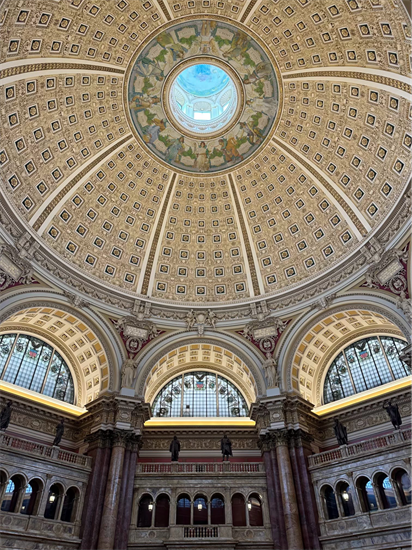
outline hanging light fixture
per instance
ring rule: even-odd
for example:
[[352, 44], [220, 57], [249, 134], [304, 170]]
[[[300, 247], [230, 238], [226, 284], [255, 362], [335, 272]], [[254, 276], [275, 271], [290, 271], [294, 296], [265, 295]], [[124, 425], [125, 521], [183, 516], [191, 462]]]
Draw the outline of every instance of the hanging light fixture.
[[201, 511], [203, 507], [202, 502], [199, 501], [198, 505], [197, 506], [198, 510]]
[[346, 490], [342, 492], [342, 496], [343, 500], [347, 502], [348, 500], [349, 502], [349, 495], [347, 491]]
[[248, 500], [247, 503], [248, 510], [251, 511], [252, 507], [252, 504], [250, 500]]
[[49, 502], [52, 503], [55, 501], [56, 497], [57, 496], [53, 493], [52, 493], [49, 498]]
[[150, 501], [148, 505], [148, 510], [151, 512], [152, 511], [154, 506], [154, 502], [152, 501]]

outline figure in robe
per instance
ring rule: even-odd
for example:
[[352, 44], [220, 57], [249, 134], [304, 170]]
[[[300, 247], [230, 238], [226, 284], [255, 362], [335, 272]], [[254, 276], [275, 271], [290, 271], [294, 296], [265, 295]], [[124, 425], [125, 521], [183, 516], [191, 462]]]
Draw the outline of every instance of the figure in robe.
[[233, 456], [232, 449], [232, 445], [230, 440], [225, 433], [223, 437], [221, 440], [221, 451], [223, 456], [222, 461], [225, 461], [225, 456], [227, 461], [229, 460], [229, 456]]
[[64, 418], [62, 418], [60, 422], [56, 427], [56, 430], [55, 437], [53, 442], [53, 446], [58, 446], [60, 443], [64, 433], [65, 428], [64, 423]]
[[7, 406], [2, 409], [0, 416], [0, 431], [6, 430], [10, 422], [12, 410], [12, 401], [8, 401], [6, 405]]
[[339, 420], [340, 419], [336, 418], [334, 420], [335, 423], [333, 427], [335, 434], [335, 435], [340, 446], [343, 445], [348, 445], [347, 429], [346, 428]]
[[399, 409], [397, 404], [393, 405], [390, 400], [383, 404], [383, 407], [386, 411], [395, 429], [399, 429], [402, 424], [402, 419], [399, 412]]
[[171, 453], [171, 461], [178, 461], [178, 459], [180, 451], [180, 443], [175, 434], [169, 448], [169, 452]]

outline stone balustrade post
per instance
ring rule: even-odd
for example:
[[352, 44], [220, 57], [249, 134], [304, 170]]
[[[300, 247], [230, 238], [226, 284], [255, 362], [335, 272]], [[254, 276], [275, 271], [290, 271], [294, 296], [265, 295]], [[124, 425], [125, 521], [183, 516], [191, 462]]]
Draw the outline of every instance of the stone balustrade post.
[[300, 550], [304, 549], [295, 487], [289, 452], [289, 435], [288, 431], [284, 429], [273, 431], [276, 443], [276, 452], [282, 498], [287, 541], [289, 550]]

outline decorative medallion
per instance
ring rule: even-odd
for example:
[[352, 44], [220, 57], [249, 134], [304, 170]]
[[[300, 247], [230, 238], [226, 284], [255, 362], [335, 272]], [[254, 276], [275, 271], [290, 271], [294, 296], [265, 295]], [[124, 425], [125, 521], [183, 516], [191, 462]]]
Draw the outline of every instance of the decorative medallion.
[[128, 113], [137, 136], [157, 158], [176, 169], [189, 172], [208, 173], [230, 169], [251, 157], [267, 139], [277, 117], [279, 97], [276, 68], [261, 45], [242, 30], [226, 22], [214, 20], [199, 20], [179, 23], [164, 30], [154, 37], [138, 52], [129, 68], [127, 84]]

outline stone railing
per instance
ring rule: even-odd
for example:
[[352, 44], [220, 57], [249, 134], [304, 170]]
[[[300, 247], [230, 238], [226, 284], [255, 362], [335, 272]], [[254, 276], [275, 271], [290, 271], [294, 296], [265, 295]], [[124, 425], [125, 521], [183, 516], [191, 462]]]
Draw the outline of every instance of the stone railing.
[[239, 474], [264, 473], [264, 463], [240, 462], [231, 462], [230, 461], [217, 463], [213, 462], [207, 463], [181, 463], [177, 462], [165, 463], [138, 463], [136, 473], [147, 474], [180, 474], [184, 473], [221, 474], [234, 473]]
[[82, 467], [91, 468], [91, 457], [61, 449], [55, 446], [50, 446], [11, 436], [1, 433], [0, 436], [0, 449], [6, 450], [16, 451], [25, 455], [48, 458], [54, 461], [59, 461]]
[[409, 428], [408, 430], [396, 431], [394, 433], [348, 445], [342, 446], [338, 448], [309, 456], [309, 466], [312, 467], [324, 465], [350, 457], [360, 456], [361, 455], [370, 453], [407, 442], [411, 441], [411, 431]]
[[184, 527], [184, 538], [219, 538], [219, 532], [218, 527], [202, 527], [196, 526], [198, 527]]

